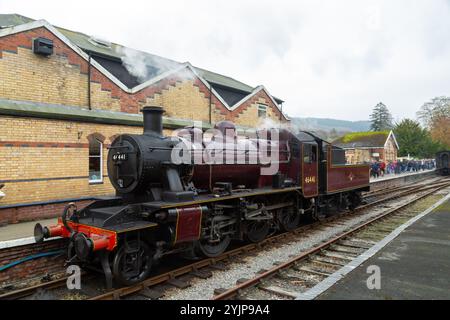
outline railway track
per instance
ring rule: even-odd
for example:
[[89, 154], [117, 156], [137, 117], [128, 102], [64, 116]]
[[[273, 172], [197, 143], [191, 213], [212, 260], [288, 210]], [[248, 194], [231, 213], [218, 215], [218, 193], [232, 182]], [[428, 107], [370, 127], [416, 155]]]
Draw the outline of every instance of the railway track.
[[[351, 219], [357, 215], [363, 214], [365, 210], [387, 202], [419, 192], [431, 189], [430, 193], [435, 192], [436, 188], [441, 188], [447, 186], [448, 182], [442, 181], [432, 186], [415, 185], [402, 188], [402, 192], [396, 192], [388, 196], [374, 201], [359, 207], [353, 212], [345, 212], [308, 225], [302, 226], [291, 232], [278, 234], [266, 239], [260, 243], [244, 245], [226, 252], [220, 256], [215, 258], [205, 259], [156, 275], [136, 285], [117, 289], [100, 294], [88, 297], [87, 298], [93, 300], [103, 300], [118, 299], [138, 294], [147, 298], [156, 299], [162, 296], [164, 289], [160, 291], [158, 286], [166, 285], [181, 288], [186, 288], [190, 284], [180, 279], [184, 276], [188, 276], [203, 279], [209, 278], [214, 270], [222, 270], [226, 269], [226, 264], [247, 255], [263, 250], [269, 246], [276, 246], [297, 239], [302, 234], [309, 230], [326, 227], [336, 221], [341, 222], [347, 219]], [[63, 278], [4, 293], [0, 295], [0, 300], [7, 299], [16, 299], [25, 298], [43, 290], [51, 290], [64, 287], [68, 277]]]
[[204, 259], [195, 263], [150, 278], [136, 285], [117, 289], [98, 296], [90, 298], [90, 300], [108, 300], [124, 298], [134, 294], [138, 294], [147, 298], [156, 299], [162, 296], [164, 288], [160, 290], [154, 286], [168, 284], [182, 289], [188, 287], [189, 283], [179, 279], [183, 275], [192, 275], [197, 278], [204, 279], [211, 276], [211, 270], [204, 271], [204, 269], [216, 269], [225, 270], [223, 263], [249, 254], [254, 254], [268, 245], [277, 245], [296, 239], [307, 230], [318, 228], [327, 227], [334, 222], [341, 223], [343, 218], [351, 219], [357, 214], [362, 214], [365, 210], [386, 202], [420, 192], [427, 192], [407, 203], [407, 206], [443, 188], [450, 186], [450, 181], [444, 181], [431, 186], [424, 186], [411, 188], [401, 193], [395, 194], [359, 207], [353, 213], [347, 212], [340, 215], [334, 216], [313, 224], [301, 227], [291, 232], [276, 235], [256, 244], [245, 245], [236, 249], [231, 250], [216, 258]]
[[407, 210], [413, 204], [433, 194], [440, 189], [450, 186], [450, 181], [445, 183], [441, 184], [400, 206], [389, 210], [381, 215], [371, 219], [332, 239], [307, 251], [294, 256], [290, 260], [275, 266], [269, 270], [263, 270], [254, 278], [240, 281], [236, 286], [226, 290], [221, 289], [217, 290], [213, 300], [240, 299], [284, 299], [289, 300], [303, 298], [314, 298], [318, 293], [312, 293], [314, 288], [352, 261], [364, 253], [379, 241], [384, 238], [401, 225], [421, 213]]

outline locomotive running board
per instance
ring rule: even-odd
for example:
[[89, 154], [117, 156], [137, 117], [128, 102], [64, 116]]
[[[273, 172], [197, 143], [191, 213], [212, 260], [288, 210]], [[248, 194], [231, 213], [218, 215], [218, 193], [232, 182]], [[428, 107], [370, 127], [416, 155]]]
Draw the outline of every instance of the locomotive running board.
[[199, 204], [208, 203], [226, 200], [256, 196], [261, 195], [284, 193], [301, 190], [301, 187], [290, 187], [288, 188], [278, 189], [274, 190], [260, 189], [256, 189], [257, 191], [234, 193], [235, 194], [219, 197], [215, 197], [199, 196], [197, 200], [193, 201], [185, 202], [148, 202], [141, 204], [145, 207], [155, 209], [166, 209], [179, 207], [199, 205]]

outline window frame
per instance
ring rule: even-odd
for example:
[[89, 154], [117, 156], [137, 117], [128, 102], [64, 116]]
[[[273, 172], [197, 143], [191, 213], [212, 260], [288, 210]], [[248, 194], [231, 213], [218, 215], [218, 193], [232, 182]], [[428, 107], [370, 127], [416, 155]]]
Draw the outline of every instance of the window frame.
[[90, 159], [95, 157], [96, 158], [100, 158], [100, 178], [98, 179], [92, 180], [91, 177], [89, 170], [91, 168], [88, 168], [88, 174], [89, 184], [99, 184], [103, 183], [103, 142], [96, 138], [95, 138], [91, 141], [89, 141], [89, 149], [91, 145], [91, 143], [95, 142], [100, 144], [99, 149], [100, 147], [100, 153], [99, 155], [91, 156], [88, 152], [88, 166], [90, 163]]
[[[258, 104], [258, 110], [257, 108], [258, 114], [258, 118], [263, 118], [263, 119], [267, 118], [267, 105], [262, 104]], [[264, 116], [260, 116], [260, 112], [263, 107], [264, 111]]]

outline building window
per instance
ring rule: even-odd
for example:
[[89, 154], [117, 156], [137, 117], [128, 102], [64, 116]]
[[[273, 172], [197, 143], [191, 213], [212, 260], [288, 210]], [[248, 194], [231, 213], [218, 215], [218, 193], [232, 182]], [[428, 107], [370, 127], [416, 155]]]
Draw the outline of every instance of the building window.
[[267, 106], [263, 105], [258, 105], [258, 117], [261, 118], [266, 118], [267, 114]]
[[103, 143], [97, 139], [91, 139], [89, 142], [89, 183], [98, 183], [103, 181], [102, 172], [102, 151]]

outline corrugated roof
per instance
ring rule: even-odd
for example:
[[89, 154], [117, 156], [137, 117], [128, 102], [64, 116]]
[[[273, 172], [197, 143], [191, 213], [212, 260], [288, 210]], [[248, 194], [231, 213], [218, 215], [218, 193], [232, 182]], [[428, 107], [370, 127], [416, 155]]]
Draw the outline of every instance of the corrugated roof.
[[[235, 79], [230, 77], [197, 67], [194, 67], [197, 73], [207, 81], [210, 83], [225, 87], [232, 88], [236, 90], [241, 91], [245, 93], [251, 93], [255, 88], [250, 86]], [[285, 102], [282, 99], [272, 96], [276, 101], [279, 105], [280, 103]]]
[[384, 147], [385, 144], [390, 132], [388, 130], [383, 132], [356, 132], [347, 134], [340, 138], [336, 139], [333, 143], [335, 145], [342, 148], [369, 148]]
[[254, 88], [241, 82], [230, 77], [226, 76], [213, 72], [203, 69], [196, 67], [194, 67], [197, 73], [206, 80], [211, 83], [217, 84], [222, 86], [229, 87], [248, 93], [252, 92]]
[[21, 15], [15, 14], [0, 14], [0, 27], [5, 27], [14, 26], [34, 21], [36, 20]]

